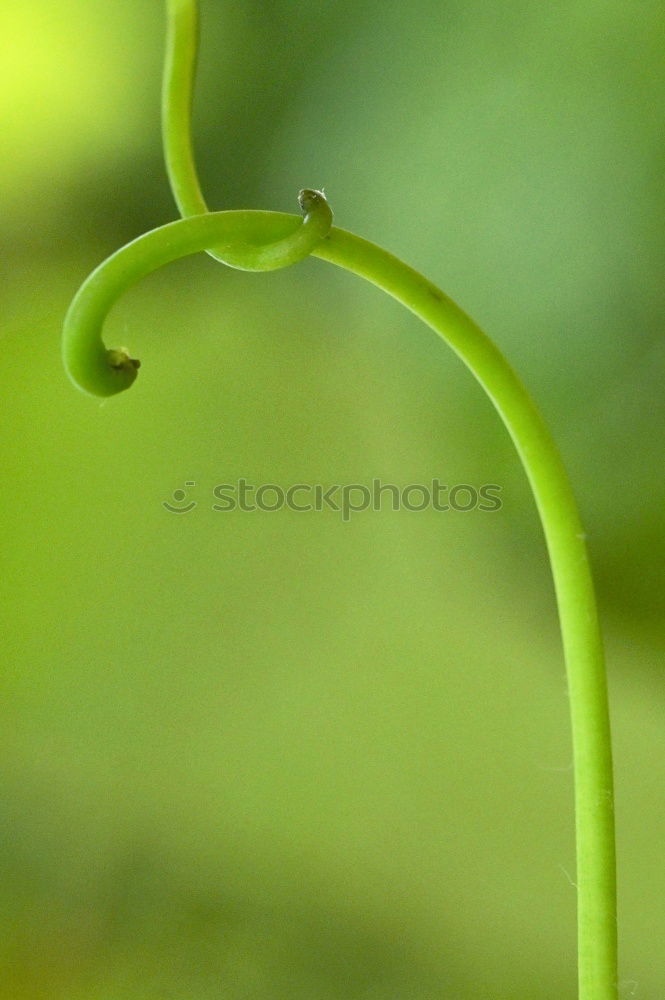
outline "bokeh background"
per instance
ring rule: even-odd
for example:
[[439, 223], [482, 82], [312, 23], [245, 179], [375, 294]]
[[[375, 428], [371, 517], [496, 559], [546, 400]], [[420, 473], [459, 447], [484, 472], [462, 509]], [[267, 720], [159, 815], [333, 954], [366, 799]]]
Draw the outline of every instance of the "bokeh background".
[[[128, 293], [108, 321], [107, 343], [125, 343], [144, 363], [135, 388], [102, 404], [74, 391], [61, 370], [58, 337], [67, 303], [92, 267], [126, 241], [176, 216], [160, 158], [159, 99], [164, 17], [158, 0], [29, 0], [0, 7], [1, 234], [3, 650], [1, 951], [3, 1000], [265, 1000], [560, 1000], [575, 997], [575, 911], [572, 782], [566, 690], [552, 587], [535, 508], [509, 438], [473, 378], [435, 336], [379, 291], [315, 259], [267, 276], [235, 272], [202, 255], [173, 265]], [[202, 45], [194, 127], [203, 185], [212, 207], [296, 209], [298, 188], [324, 185], [339, 224], [386, 246], [438, 283], [490, 332], [532, 389], [565, 456], [587, 527], [606, 639], [616, 757], [622, 999], [665, 997], [665, 752], [663, 284], [663, 9], [656, 0], [514, 0], [236, 4], [202, 0]], [[500, 512], [366, 511], [344, 523], [336, 513], [214, 512], [212, 489], [221, 482], [426, 483], [436, 475], [445, 483], [501, 484]], [[175, 515], [162, 506], [184, 488], [197, 508]]]

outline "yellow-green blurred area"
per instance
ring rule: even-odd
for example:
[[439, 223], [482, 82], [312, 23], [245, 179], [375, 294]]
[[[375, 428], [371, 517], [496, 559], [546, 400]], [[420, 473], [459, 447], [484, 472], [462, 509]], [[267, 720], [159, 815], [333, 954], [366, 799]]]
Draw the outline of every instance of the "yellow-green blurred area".
[[[566, 685], [552, 586], [535, 507], [508, 436], [478, 385], [440, 340], [380, 292], [316, 259], [265, 276], [237, 273], [202, 255], [173, 265], [132, 289], [114, 309], [104, 336], [143, 360], [135, 388], [102, 404], [75, 391], [61, 368], [58, 339], [68, 301], [93, 267], [130, 238], [176, 217], [161, 160], [158, 105], [165, 15], [158, 0], [25, 0], [0, 7], [0, 297], [5, 414], [2, 423], [2, 844], [0, 997], [8, 1000], [572, 1000], [576, 990], [572, 776]], [[324, 186], [339, 225], [381, 243], [439, 284], [488, 330], [530, 387], [552, 428], [576, 487], [594, 566], [607, 649], [616, 760], [622, 999], [665, 997], [665, 784], [664, 563], [663, 118], [665, 16], [659, 1], [415, 0], [411, 3], [204, 2], [194, 128], [203, 187], [213, 207], [296, 211], [299, 188]], [[428, 484], [436, 476], [445, 484], [500, 484], [500, 511], [360, 511], [345, 522], [336, 511], [215, 511], [213, 491], [221, 483]], [[166, 510], [178, 489], [198, 505], [185, 514]]]

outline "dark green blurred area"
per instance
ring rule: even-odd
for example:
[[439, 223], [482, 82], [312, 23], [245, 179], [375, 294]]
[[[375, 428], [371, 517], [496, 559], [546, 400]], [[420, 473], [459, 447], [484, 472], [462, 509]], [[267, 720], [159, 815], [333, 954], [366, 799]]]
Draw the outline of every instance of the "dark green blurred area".
[[[0, 291], [6, 413], [2, 426], [3, 499], [2, 1000], [343, 1000], [558, 1000], [575, 996], [574, 844], [567, 698], [552, 586], [534, 505], [507, 434], [474, 380], [437, 338], [379, 292], [315, 259], [267, 276], [234, 272], [203, 256], [173, 265], [128, 293], [109, 319], [106, 342], [127, 344], [144, 362], [136, 387], [102, 405], [74, 391], [60, 367], [59, 336], [66, 305], [89, 270], [121, 244], [175, 216], [160, 157], [159, 94], [164, 23], [161, 3], [28, 0], [1, 8]], [[490, 332], [528, 384], [554, 430], [578, 493], [596, 574], [608, 655], [617, 774], [622, 998], [665, 996], [663, 863], [665, 682], [663, 304], [663, 9], [657, 2], [475, 2], [235, 4], [204, 0], [195, 132], [203, 184], [212, 207], [296, 209], [299, 188], [324, 186], [339, 225], [383, 244], [443, 287]], [[218, 483], [427, 483], [435, 476], [448, 483], [501, 484], [501, 512], [359, 511], [346, 525], [336, 513], [214, 512], [212, 490]], [[173, 515], [162, 507], [186, 482], [195, 510]]]

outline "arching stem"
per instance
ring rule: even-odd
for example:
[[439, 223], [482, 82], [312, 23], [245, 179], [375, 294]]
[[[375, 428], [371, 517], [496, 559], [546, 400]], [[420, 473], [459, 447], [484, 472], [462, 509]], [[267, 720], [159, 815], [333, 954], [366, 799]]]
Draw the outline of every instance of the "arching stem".
[[574, 756], [578, 908], [578, 964], [579, 1000], [617, 1000], [617, 936], [615, 834], [611, 737], [605, 667], [594, 590], [583, 529], [570, 483], [557, 449], [542, 418], [526, 389], [497, 348], [460, 308], [421, 275], [378, 246], [336, 228], [312, 253], [368, 280], [395, 298], [431, 327], [452, 347], [483, 387], [499, 413], [515, 445], [531, 485], [545, 535], [555, 587], [567, 672]]
[[568, 679], [574, 758], [577, 860], [579, 1000], [617, 1000], [617, 948], [615, 847], [611, 740], [604, 660], [592, 580], [583, 530], [570, 484], [553, 439], [530, 396], [498, 349], [463, 311], [428, 280], [383, 249], [344, 230], [331, 227], [331, 213], [321, 192], [301, 192], [305, 219], [272, 212], [209, 212], [200, 190], [191, 145], [191, 99], [196, 50], [197, 7], [195, 0], [167, 0], [170, 20], [163, 102], [165, 155], [176, 200], [186, 218], [149, 232], [113, 255], [88, 278], [69, 307], [63, 335], [63, 360], [73, 383], [88, 393], [105, 397], [123, 391], [135, 381], [138, 365], [124, 350], [106, 350], [100, 333], [107, 313], [124, 290], [147, 274], [174, 259], [214, 247], [213, 255], [235, 267], [258, 270], [283, 267], [311, 253], [368, 280], [398, 300], [441, 336], [464, 362], [490, 397], [514, 442], [531, 485], [545, 535], [556, 591]]

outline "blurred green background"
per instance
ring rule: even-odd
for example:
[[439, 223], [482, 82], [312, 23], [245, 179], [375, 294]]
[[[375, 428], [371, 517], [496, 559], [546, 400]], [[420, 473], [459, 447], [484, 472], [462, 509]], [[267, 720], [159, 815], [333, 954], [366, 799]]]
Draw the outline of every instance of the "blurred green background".
[[[1, 6], [0, 311], [6, 415], [2, 423], [3, 637], [1, 995], [4, 1000], [270, 1000], [558, 1000], [575, 997], [574, 843], [567, 696], [551, 580], [534, 506], [509, 438], [473, 378], [435, 336], [380, 292], [318, 260], [265, 276], [233, 272], [202, 256], [172, 265], [127, 294], [108, 321], [107, 343], [126, 343], [144, 362], [135, 388], [102, 404], [74, 391], [59, 365], [59, 330], [69, 300], [92, 267], [126, 241], [176, 216], [160, 159], [159, 98], [164, 19], [158, 0], [27, 0]], [[490, 332], [529, 385], [553, 429], [578, 492], [597, 581], [608, 657], [616, 754], [622, 997], [665, 997], [663, 840], [665, 833], [664, 537], [663, 264], [663, 9], [657, 1], [416, 0], [412, 3], [230, 3], [202, 0], [202, 49], [194, 120], [203, 186], [213, 207], [296, 209], [298, 188], [324, 185], [339, 224], [384, 245], [438, 283]], [[428, 482], [436, 475], [445, 483], [500, 483], [504, 507], [497, 513], [385, 510], [358, 514], [212, 511], [213, 487], [243, 477], [254, 483]], [[162, 506], [188, 481], [192, 512], [172, 515]]]

